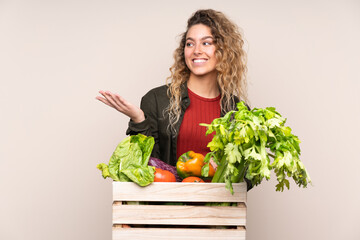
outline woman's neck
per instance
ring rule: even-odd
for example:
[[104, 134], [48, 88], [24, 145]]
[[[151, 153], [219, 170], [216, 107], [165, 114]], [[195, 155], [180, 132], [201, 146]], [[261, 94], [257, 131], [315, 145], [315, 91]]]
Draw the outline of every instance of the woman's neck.
[[202, 76], [198, 76], [191, 74], [187, 83], [187, 87], [193, 92], [202, 97], [209, 98], [213, 98], [217, 97], [220, 93], [219, 87], [216, 80], [217, 74], [217, 73], [214, 74]]

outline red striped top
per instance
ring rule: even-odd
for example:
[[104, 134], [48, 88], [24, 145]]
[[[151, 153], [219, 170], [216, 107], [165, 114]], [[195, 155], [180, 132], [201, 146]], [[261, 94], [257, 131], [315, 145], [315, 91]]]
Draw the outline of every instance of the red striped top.
[[206, 145], [212, 140], [213, 134], [205, 136], [206, 131], [206, 127], [200, 126], [199, 123], [211, 123], [213, 119], [220, 117], [220, 100], [221, 96], [214, 98], [205, 98], [198, 95], [193, 92], [188, 88], [188, 93], [190, 101], [190, 104], [186, 110], [181, 124], [177, 141], [177, 159], [182, 154], [186, 152], [191, 150], [198, 153], [201, 153], [205, 156], [210, 150]]

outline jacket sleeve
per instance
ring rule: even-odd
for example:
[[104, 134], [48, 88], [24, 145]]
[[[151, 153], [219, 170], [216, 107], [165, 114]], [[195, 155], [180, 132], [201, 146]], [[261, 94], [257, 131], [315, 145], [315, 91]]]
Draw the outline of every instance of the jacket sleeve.
[[132, 135], [141, 134], [154, 137], [155, 143], [151, 156], [159, 158], [159, 152], [158, 125], [157, 106], [157, 102], [156, 95], [150, 91], [141, 99], [140, 107], [143, 111], [145, 116], [145, 120], [139, 123], [136, 123], [131, 120], [129, 121], [128, 128], [126, 132], [127, 135]]

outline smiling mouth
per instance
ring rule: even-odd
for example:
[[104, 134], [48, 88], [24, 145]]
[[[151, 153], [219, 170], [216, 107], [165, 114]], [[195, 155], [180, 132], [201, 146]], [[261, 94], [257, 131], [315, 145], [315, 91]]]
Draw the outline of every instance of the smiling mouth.
[[195, 63], [203, 63], [207, 61], [207, 59], [193, 59], [192, 61]]

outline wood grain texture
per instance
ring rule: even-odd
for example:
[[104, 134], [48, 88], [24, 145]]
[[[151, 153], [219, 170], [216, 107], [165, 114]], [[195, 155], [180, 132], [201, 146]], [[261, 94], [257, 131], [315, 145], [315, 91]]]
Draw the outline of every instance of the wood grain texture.
[[245, 229], [196, 229], [176, 228], [178, 229], [170, 228], [113, 228], [113, 240], [125, 240], [123, 239], [139, 240], [195, 240], [193, 239], [200, 240], [245, 240], [246, 234]]
[[[188, 240], [192, 239], [201, 240], [216, 240], [220, 239], [239, 240], [246, 240], [246, 200], [247, 194], [246, 183], [241, 183], [233, 184], [235, 194], [233, 195], [228, 191], [223, 183], [153, 183], [146, 187], [141, 187], [134, 183], [130, 182], [113, 182], [113, 240], [127, 239], [140, 240], [146, 239], [147, 240]], [[238, 203], [230, 207], [219, 206], [205, 206], [205, 202], [229, 202]], [[160, 202], [183, 202], [187, 205], [165, 205]], [[142, 205], [122, 204], [129, 201], [146, 202]], [[221, 228], [223, 226], [236, 226], [236, 228], [227, 229]]]
[[212, 206], [187, 206], [165, 205], [113, 205], [113, 224], [152, 224], [175, 225], [197, 225], [220, 226], [246, 226], [246, 206], [244, 205], [232, 207]]
[[246, 183], [237, 183], [233, 184], [234, 192], [233, 196], [226, 188], [224, 183], [163, 183], [159, 182], [153, 183], [145, 187], [141, 187], [134, 183], [130, 182], [113, 182], [113, 201], [162, 201], [185, 202], [246, 202], [247, 192]]

